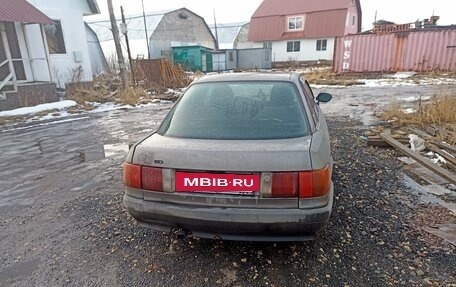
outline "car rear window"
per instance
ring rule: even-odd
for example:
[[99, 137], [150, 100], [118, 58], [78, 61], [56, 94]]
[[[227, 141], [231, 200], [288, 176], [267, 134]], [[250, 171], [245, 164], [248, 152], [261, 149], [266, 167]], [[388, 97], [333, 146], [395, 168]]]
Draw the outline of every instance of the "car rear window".
[[157, 132], [162, 135], [172, 137], [204, 139], [224, 139], [231, 140], [240, 139], [245, 140], [294, 138], [309, 135], [309, 126], [301, 98], [294, 84], [289, 82], [212, 82], [195, 84], [189, 88], [167, 116]]

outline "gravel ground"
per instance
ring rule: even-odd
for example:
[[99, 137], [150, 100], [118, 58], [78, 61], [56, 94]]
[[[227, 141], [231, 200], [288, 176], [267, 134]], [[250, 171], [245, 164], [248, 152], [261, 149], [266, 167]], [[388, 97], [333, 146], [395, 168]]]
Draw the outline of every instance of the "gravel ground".
[[259, 243], [206, 240], [159, 233], [140, 227], [125, 211], [122, 204], [121, 156], [89, 163], [78, 176], [96, 177], [96, 185], [79, 192], [70, 192], [66, 189], [57, 194], [51, 191], [57, 186], [65, 186], [61, 181], [72, 181], [68, 173], [58, 171], [46, 178], [49, 186], [36, 186], [43, 193], [20, 212], [7, 208], [1, 213], [0, 286], [399, 286], [456, 286], [456, 258], [453, 246], [420, 230], [422, 226], [444, 222], [454, 222], [454, 216], [437, 206], [421, 204], [405, 184], [400, 165], [393, 150], [368, 147], [358, 138], [362, 133], [358, 123], [337, 116], [328, 118], [335, 162], [334, 176], [335, 198], [333, 213], [327, 230], [316, 241], [300, 243]]

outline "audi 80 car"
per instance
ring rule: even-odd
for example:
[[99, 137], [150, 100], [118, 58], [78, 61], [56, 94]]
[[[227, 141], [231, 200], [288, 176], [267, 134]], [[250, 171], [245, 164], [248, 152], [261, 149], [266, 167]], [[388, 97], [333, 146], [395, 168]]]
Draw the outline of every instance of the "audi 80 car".
[[162, 231], [178, 230], [197, 237], [233, 240], [283, 241], [313, 240], [326, 226], [330, 217], [333, 202], [332, 159], [327, 124], [318, 103], [331, 101], [331, 94], [321, 93], [315, 98], [306, 80], [298, 73], [233, 73], [206, 76], [192, 83], [167, 115], [156, 131], [131, 147], [124, 165], [123, 177], [125, 186], [124, 203], [128, 211], [140, 224]]

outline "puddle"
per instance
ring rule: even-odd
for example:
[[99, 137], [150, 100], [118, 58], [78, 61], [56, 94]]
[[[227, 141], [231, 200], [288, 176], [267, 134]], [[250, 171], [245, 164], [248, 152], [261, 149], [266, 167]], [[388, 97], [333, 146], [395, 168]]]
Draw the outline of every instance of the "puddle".
[[77, 183], [76, 186], [72, 187], [70, 190], [74, 192], [85, 191], [96, 187], [99, 183], [100, 182], [99, 177], [95, 177], [97, 176], [94, 177], [85, 179]]
[[80, 154], [80, 158], [81, 162], [89, 162], [103, 159], [105, 158], [105, 154], [103, 149], [101, 148], [92, 148], [90, 149], [86, 149], [79, 152]]
[[21, 262], [14, 265], [1, 271], [0, 274], [0, 283], [5, 283], [10, 284], [15, 282], [23, 278], [30, 277], [34, 271], [38, 270], [42, 262], [38, 259], [33, 259], [35, 260], [25, 262]]
[[420, 201], [424, 203], [429, 203], [439, 205], [447, 209], [453, 213], [454, 214], [456, 214], [456, 204], [449, 202], [447, 202], [437, 196], [433, 194], [428, 192], [425, 187], [419, 184], [414, 180], [408, 176], [404, 174], [404, 178], [403, 178], [405, 185], [411, 189], [413, 193], [414, 194], [418, 196]]
[[108, 157], [110, 157], [116, 155], [125, 155], [128, 153], [129, 149], [129, 148], [128, 144], [107, 144], [103, 146], [105, 156]]

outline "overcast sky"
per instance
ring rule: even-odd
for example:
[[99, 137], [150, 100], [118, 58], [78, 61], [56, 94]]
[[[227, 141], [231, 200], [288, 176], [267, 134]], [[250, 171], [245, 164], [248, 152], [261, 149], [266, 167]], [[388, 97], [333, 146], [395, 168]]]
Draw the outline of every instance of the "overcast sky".
[[[429, 18], [432, 14], [440, 16], [440, 20], [438, 24], [443, 25], [456, 24], [456, 0], [365, 0], [361, 0], [363, 16], [363, 30], [371, 29], [371, 24], [375, 18], [375, 13], [377, 10], [377, 19], [382, 19], [399, 23], [409, 23], [414, 22], [418, 19]], [[203, 17], [209, 25], [214, 22], [213, 10], [214, 8], [218, 23], [231, 23], [236, 22], [249, 21], [251, 16], [263, 0], [173, 0], [144, 0], [144, 4], [146, 13], [180, 8], [184, 7]], [[138, 14], [142, 13], [142, 9], [141, 0], [113, 0], [115, 11], [120, 14], [120, 5], [123, 5], [126, 15]], [[87, 17], [87, 20], [107, 19], [108, 17], [106, 0], [98, 0], [102, 15]]]

